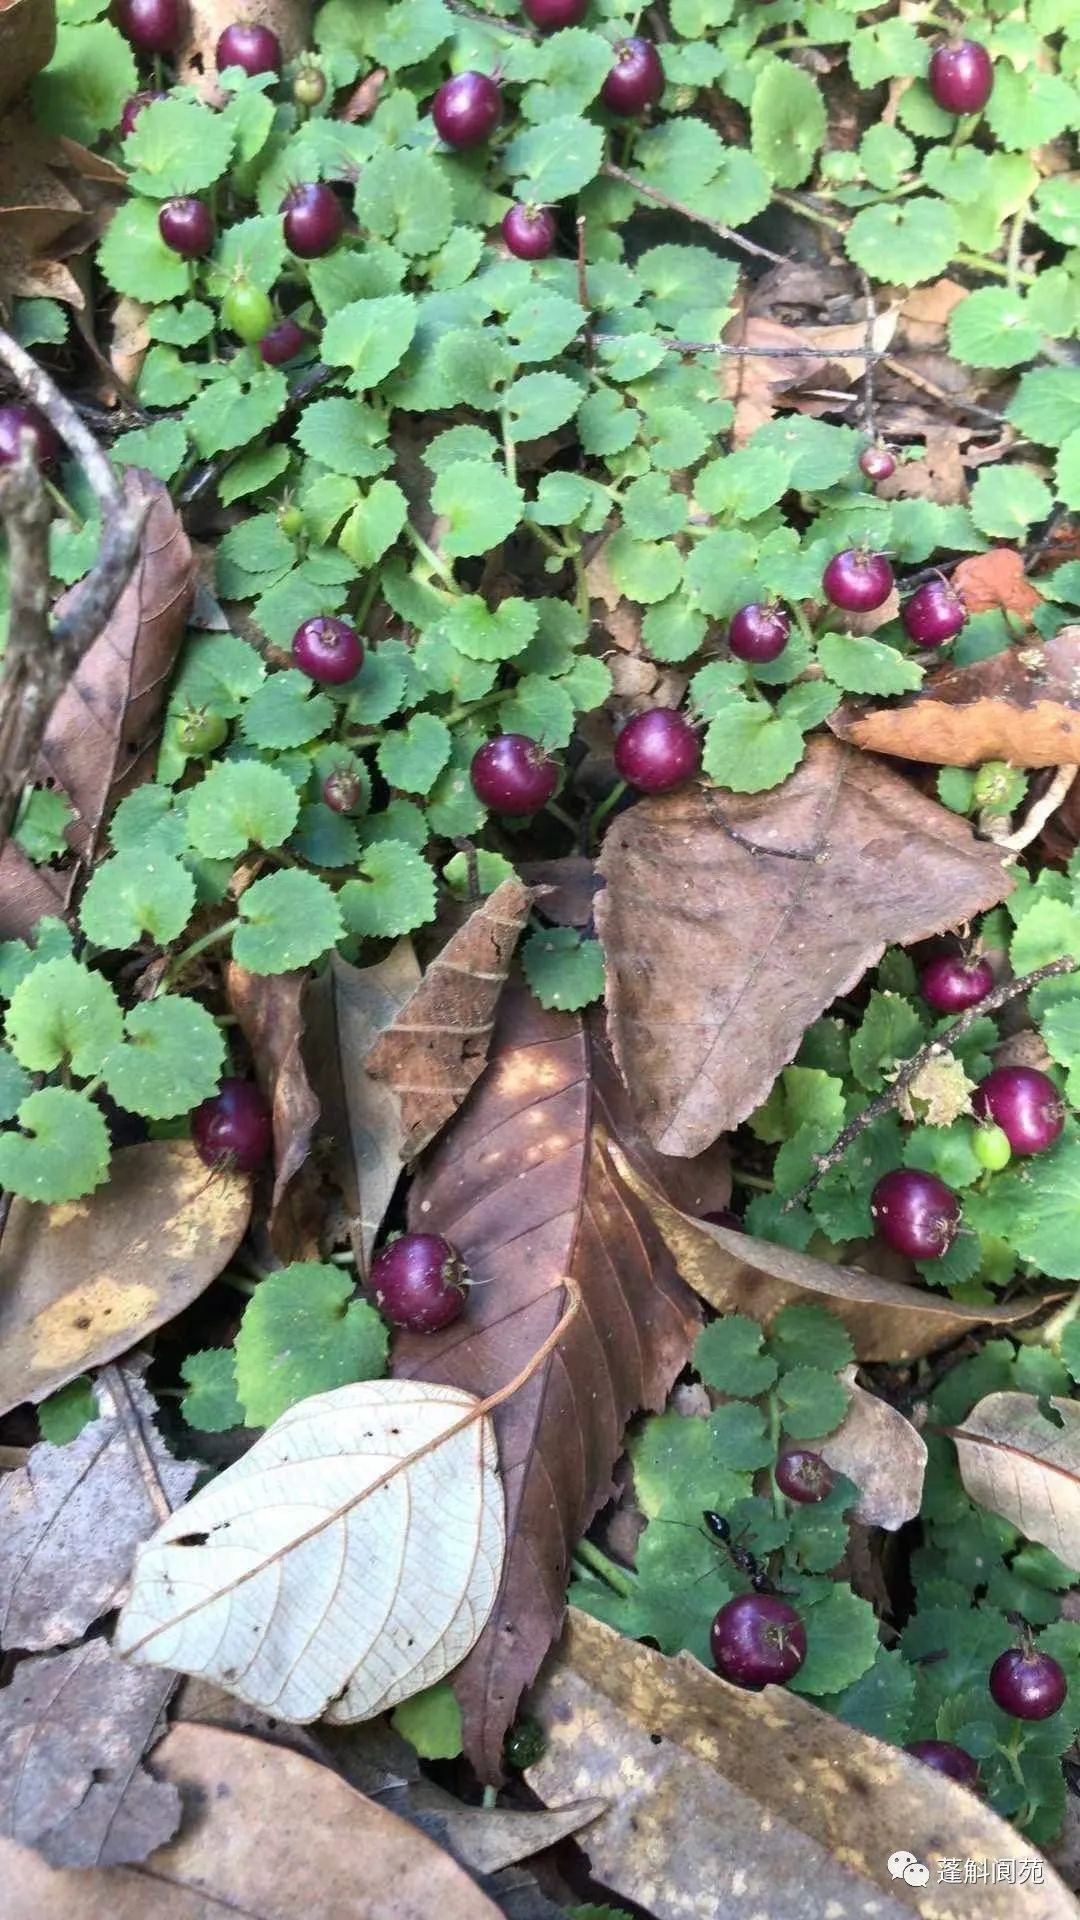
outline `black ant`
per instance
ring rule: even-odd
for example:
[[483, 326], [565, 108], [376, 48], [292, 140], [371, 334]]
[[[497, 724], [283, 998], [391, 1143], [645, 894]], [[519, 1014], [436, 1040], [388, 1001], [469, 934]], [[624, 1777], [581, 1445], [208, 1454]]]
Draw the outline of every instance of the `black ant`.
[[726, 1517], [712, 1510], [703, 1510], [702, 1517], [709, 1535], [725, 1547], [733, 1563], [749, 1581], [753, 1591], [760, 1593], [773, 1593], [777, 1590], [768, 1573], [761, 1565], [757, 1557], [748, 1549], [740, 1545], [733, 1539], [730, 1523]]

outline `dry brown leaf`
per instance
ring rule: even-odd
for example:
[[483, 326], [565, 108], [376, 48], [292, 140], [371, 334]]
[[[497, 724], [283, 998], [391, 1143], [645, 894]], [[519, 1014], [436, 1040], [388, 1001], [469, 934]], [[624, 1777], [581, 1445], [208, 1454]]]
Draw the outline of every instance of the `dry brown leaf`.
[[885, 1400], [857, 1386], [854, 1366], [843, 1370], [841, 1376], [849, 1389], [848, 1411], [842, 1424], [815, 1448], [833, 1469], [849, 1478], [859, 1488], [859, 1497], [850, 1514], [856, 1522], [894, 1532], [919, 1514], [928, 1453], [926, 1443], [911, 1422]]
[[225, 973], [225, 995], [251, 1050], [257, 1076], [272, 1110], [275, 1172], [269, 1227], [273, 1250], [283, 1262], [316, 1256], [319, 1237], [318, 1176], [310, 1155], [320, 1106], [309, 1080], [302, 1055], [303, 1025], [302, 1004], [307, 974], [254, 975], [230, 961]]
[[287, 1749], [216, 1728], [191, 1724], [175, 1726], [153, 1753], [154, 1769], [194, 1811], [175, 1841], [158, 1849], [143, 1867], [122, 1867], [80, 1874], [52, 1872], [29, 1850], [0, 1841], [0, 1882], [4, 1887], [4, 1920], [212, 1920], [227, 1913], [254, 1920], [428, 1920], [500, 1920], [499, 1909], [474, 1885], [462, 1868], [411, 1826], [358, 1793], [331, 1770]]
[[834, 734], [864, 750], [941, 765], [972, 766], [997, 758], [1026, 769], [1080, 762], [1080, 624], [1064, 627], [1049, 640], [1011, 649], [968, 666], [947, 668], [929, 677], [921, 691], [879, 708], [864, 702], [846, 702], [827, 721]]
[[[920, 458], [900, 460], [893, 475], [886, 481], [877, 483], [876, 492], [884, 499], [911, 498], [926, 498], [938, 504], [967, 504], [969, 492], [963, 459], [954, 423], [944, 426], [930, 426], [925, 433], [925, 449]], [[993, 553], [1009, 553], [1008, 549], [996, 549]]]
[[828, 362], [825, 353], [816, 354], [807, 332], [763, 317], [733, 319], [725, 333], [728, 345], [794, 349], [788, 354], [771, 354], [760, 357], [734, 355], [721, 357], [721, 379], [726, 396], [734, 402], [735, 412], [731, 431], [733, 447], [745, 446], [758, 428], [773, 418], [780, 395], [819, 376]]
[[1036, 1396], [1013, 1392], [996, 1392], [981, 1399], [959, 1429], [951, 1430], [966, 1491], [975, 1502], [1010, 1522], [1029, 1538], [1045, 1546], [1068, 1566], [1080, 1571], [1080, 1401], [1050, 1398], [1058, 1425], [1043, 1414]]
[[36, 1402], [86, 1369], [126, 1352], [190, 1304], [228, 1264], [246, 1229], [251, 1205], [250, 1179], [236, 1172], [210, 1172], [187, 1141], [163, 1140], [123, 1148], [113, 1155], [109, 1183], [83, 1199], [47, 1208], [16, 1197], [0, 1247], [0, 1414], [26, 1401]]
[[976, 841], [970, 827], [879, 762], [851, 753], [825, 735], [811, 743], [803, 765], [782, 785], [762, 795], [740, 796], [696, 786], [633, 806], [610, 825], [597, 867], [608, 884], [596, 900], [596, 925], [605, 950], [608, 1013], [616, 1056], [640, 1123], [651, 1142], [666, 1154], [693, 1156], [736, 1125], [765, 1098], [779, 1070], [793, 1058], [806, 1029], [835, 998], [850, 990], [890, 943], [905, 945], [956, 924], [1003, 899], [1012, 888], [997, 850]]
[[133, 387], [136, 383], [151, 341], [147, 323], [151, 309], [142, 302], [128, 296], [121, 296], [116, 299], [112, 314], [108, 356], [109, 364], [119, 380], [126, 386]]
[[361, 1274], [366, 1274], [378, 1232], [401, 1174], [405, 1133], [396, 1096], [369, 1076], [365, 1064], [371, 1048], [415, 991], [421, 975], [411, 943], [403, 938], [379, 964], [359, 970], [332, 954], [328, 967], [311, 986], [304, 1000], [305, 1060], [320, 1103], [330, 1171], [349, 1208], [354, 1249]]
[[148, 1537], [168, 1511], [186, 1498], [198, 1473], [197, 1463], [175, 1461], [154, 1425], [158, 1410], [135, 1370], [107, 1367], [94, 1384], [100, 1415], [65, 1447], [41, 1443], [32, 1449], [23, 1468], [0, 1479], [0, 1648], [40, 1650], [72, 1643], [113, 1604], [129, 1573], [136, 1546]]
[[0, 0], [0, 113], [16, 99], [36, 73], [48, 64], [56, 44], [56, 0]]
[[[1035, 1851], [974, 1794], [899, 1751], [838, 1721], [797, 1696], [772, 1686], [759, 1695], [731, 1686], [686, 1655], [671, 1659], [623, 1638], [598, 1622], [573, 1610], [557, 1655], [549, 1663], [531, 1704], [547, 1735], [547, 1750], [526, 1778], [546, 1801], [589, 1790], [607, 1796], [610, 1806], [582, 1839], [596, 1879], [662, 1920], [804, 1920], [873, 1915], [875, 1920], [899, 1920], [914, 1913], [926, 1920], [955, 1920], [976, 1910], [985, 1920], [1075, 1920], [1076, 1903], [1049, 1866], [1040, 1885], [1026, 1885], [1021, 1908], [1015, 1885], [981, 1883], [975, 1904], [954, 1886], [938, 1883], [938, 1866], [947, 1856], [998, 1862]], [[888, 1857], [903, 1848], [930, 1868], [928, 1884], [915, 1887], [889, 1876]]]
[[584, 928], [591, 923], [595, 893], [601, 884], [592, 859], [582, 855], [572, 855], [559, 859], [524, 862], [519, 869], [520, 875], [526, 884], [544, 894], [539, 908], [543, 919], [553, 924]]
[[1021, 553], [1010, 547], [998, 547], [964, 559], [952, 572], [952, 585], [963, 597], [969, 613], [974, 614], [999, 608], [1028, 622], [1043, 600], [1034, 583], [1027, 578]]
[[626, 1424], [637, 1408], [658, 1408], [689, 1354], [698, 1325], [694, 1302], [678, 1279], [643, 1206], [629, 1195], [613, 1173], [599, 1130], [616, 1135], [623, 1096], [617, 1074], [607, 1072], [580, 1017], [543, 1011], [517, 978], [504, 990], [491, 1062], [454, 1124], [421, 1167], [410, 1196], [410, 1226], [442, 1232], [462, 1251], [475, 1282], [464, 1319], [442, 1334], [398, 1336], [392, 1368], [398, 1377], [447, 1381], [484, 1395], [513, 1378], [553, 1329], [563, 1306], [562, 1277], [572, 1274], [583, 1298], [577, 1318], [538, 1374], [494, 1414], [506, 1495], [508, 1545], [502, 1588], [485, 1632], [453, 1680], [463, 1710], [466, 1752], [485, 1779], [501, 1777], [503, 1736], [563, 1617], [570, 1555], [609, 1490]]
[[[139, 560], [104, 632], [87, 650], [52, 711], [34, 774], [36, 783], [56, 786], [70, 797], [75, 817], [66, 837], [78, 860], [93, 857], [106, 817], [119, 800], [150, 775], [168, 679], [182, 639], [195, 588], [190, 544], [166, 488], [147, 474], [129, 468], [124, 483], [129, 498], [151, 500]], [[0, 853], [0, 933], [4, 938], [27, 937], [40, 917], [65, 915], [78, 869], [75, 860], [59, 871], [33, 865], [11, 840]]]
[[430, 963], [415, 991], [371, 1048], [366, 1060], [367, 1075], [389, 1089], [399, 1104], [403, 1134], [402, 1158], [414, 1159], [454, 1115], [486, 1065], [498, 1001], [535, 895], [515, 877], [506, 879], [480, 903]]
[[947, 277], [930, 284], [918, 287], [906, 293], [900, 309], [900, 317], [908, 343], [912, 346], [928, 346], [940, 344], [944, 338], [949, 318], [955, 307], [968, 296], [969, 289]]
[[202, 86], [204, 91], [213, 92], [216, 87], [216, 44], [223, 30], [231, 24], [251, 22], [271, 28], [279, 37], [285, 61], [292, 61], [311, 44], [311, 0], [186, 0], [187, 34], [177, 54], [177, 76], [180, 81]]
[[142, 1860], [175, 1833], [182, 1817], [177, 1786], [151, 1778], [141, 1760], [158, 1733], [175, 1676], [137, 1670], [113, 1654], [106, 1641], [95, 1639], [77, 1648], [21, 1661], [0, 1697], [0, 1835], [33, 1849], [54, 1867], [86, 1869]]
[[61, 299], [80, 312], [86, 305], [84, 292], [62, 259], [89, 248], [100, 235], [124, 187], [125, 175], [113, 164], [66, 137], [52, 138], [35, 124], [29, 107], [20, 106], [0, 116], [0, 297], [39, 295]]
[[782, 1307], [794, 1301], [814, 1300], [826, 1304], [848, 1329], [859, 1361], [908, 1361], [933, 1351], [980, 1325], [1006, 1326], [1030, 1316], [1041, 1304], [1036, 1300], [978, 1309], [963, 1306], [943, 1295], [893, 1281], [855, 1267], [835, 1265], [735, 1230], [715, 1226], [680, 1212], [652, 1188], [613, 1145], [611, 1154], [623, 1178], [650, 1210], [685, 1281], [718, 1313], [742, 1312], [767, 1327]]

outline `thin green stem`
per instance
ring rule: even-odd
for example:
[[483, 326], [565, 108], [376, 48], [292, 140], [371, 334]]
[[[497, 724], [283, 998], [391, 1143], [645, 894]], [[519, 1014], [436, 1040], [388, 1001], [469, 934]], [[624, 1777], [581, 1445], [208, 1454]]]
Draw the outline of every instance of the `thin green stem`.
[[800, 632], [808, 647], [812, 650], [816, 639], [815, 632], [802, 604], [798, 601], [792, 601], [790, 605]]
[[557, 541], [547, 528], [534, 522], [530, 523], [532, 531], [541, 544], [552, 554], [566, 560], [574, 557], [574, 550]]
[[498, 1798], [498, 1787], [488, 1784], [483, 1788], [482, 1810], [489, 1811], [496, 1809]]
[[627, 783], [619, 780], [594, 810], [590, 823], [590, 833], [594, 847], [597, 842], [600, 828], [619, 803], [627, 790]]
[[567, 829], [576, 839], [579, 831], [578, 822], [556, 802], [552, 800], [547, 802], [543, 810], [549, 814]]
[[618, 1566], [588, 1539], [581, 1539], [574, 1555], [574, 1560], [596, 1574], [617, 1593], [624, 1597], [631, 1597], [634, 1591], [633, 1578], [628, 1572]]
[[444, 582], [447, 588], [453, 595], [459, 596], [460, 590], [449, 567], [423, 538], [411, 522], [406, 522], [404, 530], [409, 540], [434, 573]]
[[229, 937], [242, 924], [239, 915], [219, 925], [186, 947], [173, 961], [162, 977], [155, 991], [155, 995], [170, 988], [181, 975], [191, 961], [212, 946]]
[[[774, 1389], [768, 1396], [768, 1413], [770, 1441], [775, 1461], [779, 1454], [781, 1431], [780, 1406], [778, 1394]], [[770, 1484], [773, 1509], [778, 1519], [784, 1520], [787, 1516], [787, 1504], [784, 1496], [776, 1481], [774, 1469], [770, 1469]]]
[[579, 549], [571, 555], [575, 578], [575, 600], [578, 613], [587, 631], [591, 624], [591, 607], [588, 580], [585, 565]]
[[1026, 227], [1028, 215], [1028, 203], [1026, 202], [1014, 214], [1009, 227], [1006, 254], [1006, 266], [1007, 282], [1010, 289], [1016, 290], [1019, 284], [1019, 277], [1021, 272], [1020, 259], [1023, 237]]
[[503, 448], [504, 462], [506, 474], [511, 483], [516, 484], [517, 475], [516, 460], [516, 449], [511, 430], [508, 411], [504, 408], [501, 413], [501, 423], [503, 439]]
[[40, 477], [45, 491], [63, 516], [76, 532], [81, 532], [85, 524], [72, 507], [62, 492], [48, 476], [42, 473]]
[[505, 698], [505, 689], [501, 688], [474, 701], [457, 705], [441, 716], [444, 724], [451, 727], [496, 704]]
[[253, 1279], [248, 1279], [227, 1268], [217, 1276], [218, 1281], [227, 1285], [249, 1297], [253, 1296], [257, 1289], [258, 1282]]
[[755, 1174], [743, 1169], [732, 1167], [732, 1176], [737, 1184], [757, 1191], [770, 1192], [774, 1191], [774, 1183], [772, 1179], [764, 1176]]

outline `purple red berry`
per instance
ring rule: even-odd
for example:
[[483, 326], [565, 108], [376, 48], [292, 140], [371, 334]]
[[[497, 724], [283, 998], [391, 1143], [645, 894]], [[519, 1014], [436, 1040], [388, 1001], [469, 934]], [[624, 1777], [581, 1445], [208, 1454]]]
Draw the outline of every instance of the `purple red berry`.
[[299, 258], [319, 258], [330, 252], [340, 240], [345, 224], [345, 216], [341, 204], [332, 188], [323, 181], [297, 184], [286, 195], [282, 204], [284, 237], [291, 252]]
[[509, 209], [502, 222], [501, 229], [506, 246], [515, 257], [526, 260], [539, 260], [548, 257], [554, 249], [557, 232], [555, 215], [550, 208], [518, 204]]
[[852, 612], [872, 611], [885, 603], [894, 587], [893, 569], [885, 555], [859, 549], [847, 549], [835, 555], [826, 566], [823, 577], [823, 589], [828, 600], [838, 608]]
[[23, 435], [27, 436], [31, 444], [31, 463], [40, 468], [48, 468], [56, 464], [63, 456], [63, 444], [48, 419], [34, 407], [19, 403], [11, 403], [0, 408], [0, 466], [13, 465], [19, 459]]
[[922, 969], [919, 979], [919, 987], [922, 998], [933, 1011], [942, 1014], [960, 1013], [980, 1003], [994, 988], [994, 975], [988, 961], [984, 957], [953, 954], [941, 954], [931, 959]]
[[362, 802], [364, 789], [359, 776], [349, 767], [334, 769], [326, 778], [322, 787], [322, 798], [325, 805], [337, 814], [348, 815], [357, 811]]
[[460, 1255], [443, 1237], [426, 1233], [406, 1233], [385, 1246], [373, 1260], [368, 1285], [378, 1308], [393, 1325], [416, 1332], [435, 1332], [449, 1325], [459, 1317], [465, 1306], [468, 1275]]
[[684, 715], [671, 708], [654, 708], [635, 715], [624, 726], [615, 743], [614, 762], [620, 777], [639, 791], [649, 794], [668, 792], [694, 776], [700, 770], [702, 751], [697, 733]]
[[340, 685], [351, 681], [360, 670], [364, 655], [363, 643], [355, 629], [345, 621], [334, 616], [320, 615], [305, 621], [294, 633], [291, 649], [296, 666], [316, 683], [327, 685]]
[[937, 1175], [917, 1169], [897, 1169], [885, 1174], [874, 1187], [870, 1203], [870, 1212], [879, 1236], [896, 1250], [915, 1261], [927, 1261], [943, 1257], [952, 1245], [960, 1224], [960, 1206], [955, 1194]]
[[818, 1453], [804, 1449], [788, 1449], [779, 1456], [774, 1471], [777, 1486], [787, 1498], [798, 1504], [814, 1504], [826, 1498], [835, 1485], [835, 1476], [828, 1464]]
[[635, 36], [619, 41], [615, 47], [615, 61], [601, 89], [601, 101], [609, 111], [622, 117], [635, 117], [649, 107], [658, 103], [664, 90], [665, 78], [662, 62], [656, 44], [644, 38]]
[[589, 0], [522, 0], [524, 14], [540, 32], [554, 32], [580, 24], [588, 10]]
[[994, 84], [993, 65], [986, 47], [975, 41], [965, 39], [938, 47], [930, 58], [928, 74], [929, 90], [936, 104], [946, 112], [963, 115], [980, 112], [989, 100]]
[[226, 27], [217, 41], [215, 57], [218, 72], [230, 67], [239, 67], [252, 77], [268, 72], [280, 75], [282, 67], [282, 48], [277, 34], [268, 26], [239, 22]]
[[129, 97], [122, 110], [117, 133], [121, 139], [126, 138], [134, 129], [139, 117], [145, 108], [153, 102], [167, 97], [166, 93], [152, 90], [145, 90], [136, 93]]
[[254, 1171], [266, 1160], [272, 1149], [273, 1133], [270, 1109], [255, 1083], [236, 1077], [223, 1078], [217, 1092], [194, 1110], [191, 1116], [192, 1139], [202, 1160], [210, 1167], [228, 1166], [244, 1172]]
[[753, 1592], [736, 1596], [718, 1611], [712, 1624], [710, 1640], [713, 1663], [718, 1673], [732, 1684], [756, 1689], [769, 1683], [784, 1684], [797, 1673], [805, 1661], [807, 1646], [805, 1629], [798, 1613], [782, 1597]]
[[728, 646], [733, 655], [745, 661], [761, 664], [773, 661], [784, 651], [790, 636], [790, 617], [781, 607], [762, 603], [751, 603], [738, 610], [732, 617], [728, 632]]
[[491, 77], [476, 70], [469, 70], [449, 78], [438, 90], [432, 104], [432, 115], [436, 130], [443, 142], [456, 149], [467, 149], [486, 142], [498, 126], [502, 113], [502, 95], [499, 86]]
[[977, 1118], [991, 1120], [1004, 1132], [1014, 1153], [1027, 1157], [1047, 1151], [1061, 1135], [1064, 1124], [1064, 1108], [1061, 1096], [1053, 1080], [1039, 1069], [1021, 1065], [996, 1067], [979, 1083], [972, 1098], [972, 1106]]
[[186, 8], [183, 0], [118, 0], [116, 19], [121, 33], [138, 52], [154, 55], [167, 54], [175, 51], [181, 42], [186, 24]]
[[506, 816], [525, 816], [535, 812], [550, 800], [558, 784], [559, 766], [537, 742], [524, 735], [509, 733], [496, 736], [478, 749], [471, 763], [470, 778], [477, 797], [485, 807]]
[[965, 602], [944, 579], [934, 579], [922, 585], [902, 606], [901, 619], [908, 636], [917, 646], [927, 649], [941, 646], [956, 637], [967, 622], [968, 616]]
[[893, 455], [885, 448], [876, 444], [865, 447], [859, 457], [858, 464], [864, 475], [874, 482], [884, 481], [890, 478], [896, 470], [896, 461]]
[[194, 259], [207, 255], [214, 245], [215, 233], [214, 221], [209, 206], [193, 196], [183, 196], [166, 201], [159, 211], [158, 225], [161, 238], [170, 249], [185, 258]]
[[934, 1770], [973, 1789], [978, 1787], [979, 1781], [978, 1763], [967, 1751], [951, 1742], [930, 1739], [907, 1744], [904, 1750]]
[[989, 1688], [992, 1698], [1003, 1711], [1020, 1720], [1029, 1721], [1047, 1719], [1063, 1706], [1068, 1690], [1065, 1673], [1056, 1659], [1034, 1647], [1012, 1648], [1001, 1654], [990, 1669]]
[[265, 364], [272, 366], [281, 366], [292, 360], [303, 348], [308, 338], [307, 331], [293, 318], [284, 318], [268, 329], [259, 342], [259, 352]]

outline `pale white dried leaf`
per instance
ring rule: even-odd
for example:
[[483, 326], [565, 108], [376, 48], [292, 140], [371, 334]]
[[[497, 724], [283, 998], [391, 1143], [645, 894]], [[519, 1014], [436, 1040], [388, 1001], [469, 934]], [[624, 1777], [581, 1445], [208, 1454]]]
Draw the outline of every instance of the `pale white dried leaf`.
[[927, 1444], [909, 1420], [888, 1402], [856, 1385], [856, 1367], [844, 1368], [840, 1377], [850, 1389], [847, 1416], [833, 1434], [816, 1447], [833, 1470], [848, 1477], [859, 1489], [859, 1498], [851, 1510], [851, 1518], [864, 1525], [896, 1531], [919, 1514], [928, 1453]]
[[366, 1720], [433, 1684], [465, 1658], [491, 1613], [501, 1574], [505, 1543], [503, 1498], [492, 1426], [475, 1396], [451, 1387], [395, 1379], [349, 1385], [299, 1403], [283, 1414], [249, 1452], [168, 1519], [137, 1556], [131, 1591], [117, 1625], [115, 1647], [136, 1660], [207, 1678], [254, 1706], [292, 1722]]
[[965, 1490], [975, 1502], [1007, 1520], [1026, 1536], [1048, 1548], [1069, 1567], [1080, 1569], [1080, 1401], [1052, 1398], [1050, 1404], [1061, 1425], [1054, 1424], [1042, 1413], [1036, 1396], [1012, 1392], [997, 1392], [984, 1397], [972, 1410], [961, 1428], [952, 1431]]

